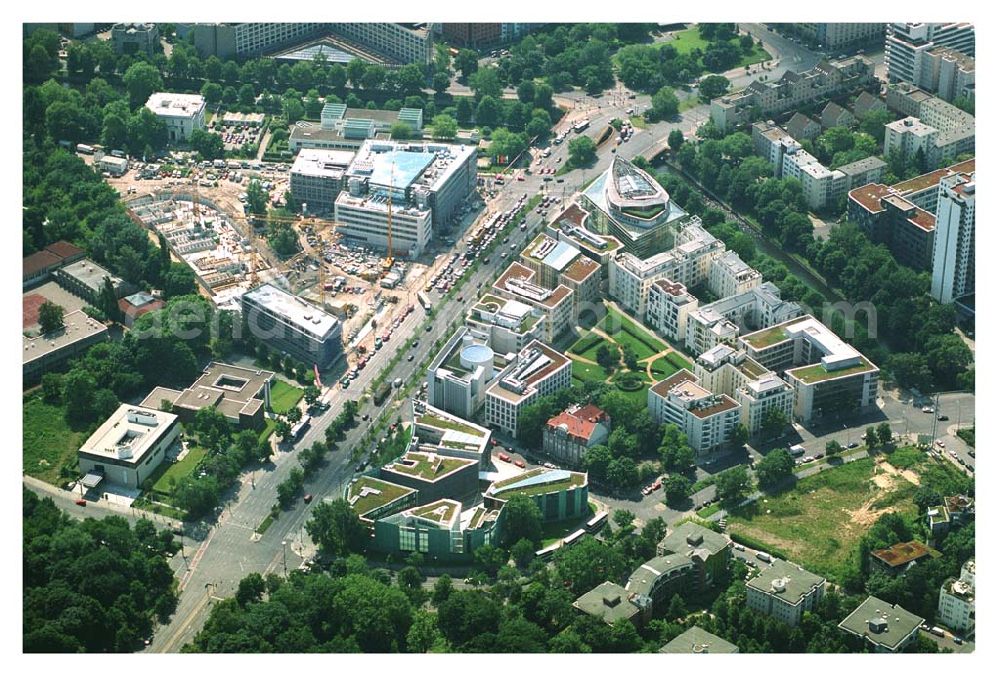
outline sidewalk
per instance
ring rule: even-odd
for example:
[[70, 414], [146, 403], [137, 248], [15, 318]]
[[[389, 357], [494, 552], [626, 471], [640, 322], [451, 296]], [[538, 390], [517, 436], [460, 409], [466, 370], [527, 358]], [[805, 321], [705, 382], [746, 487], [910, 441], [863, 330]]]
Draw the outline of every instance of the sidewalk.
[[[146, 519], [158, 525], [173, 529], [183, 528], [183, 522], [137, 508], [123, 506], [106, 500], [102, 500], [98, 502], [88, 500], [88, 506], [96, 509], [127, 516]], [[25, 485], [39, 493], [46, 494], [57, 500], [75, 502], [80, 497], [75, 493], [60, 489], [38, 479], [24, 474], [21, 479]]]

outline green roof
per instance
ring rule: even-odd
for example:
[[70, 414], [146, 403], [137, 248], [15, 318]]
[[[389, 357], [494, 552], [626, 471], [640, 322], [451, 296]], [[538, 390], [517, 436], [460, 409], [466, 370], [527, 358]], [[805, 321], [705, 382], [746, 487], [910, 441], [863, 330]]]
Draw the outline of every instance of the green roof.
[[685, 522], [670, 531], [659, 543], [658, 552], [665, 553], [686, 553], [698, 549], [705, 549], [714, 555], [728, 548], [730, 540], [726, 536], [693, 522]]
[[900, 646], [902, 642], [914, 632], [924, 620], [903, 608], [889, 603], [870, 595], [865, 601], [837, 626], [854, 635], [865, 638], [872, 643], [894, 651]]
[[466, 433], [481, 438], [486, 436], [484, 432], [468, 424], [434, 415], [426, 412], [417, 419], [417, 423], [438, 428], [454, 430], [458, 432]]
[[599, 618], [610, 625], [619, 619], [630, 619], [639, 612], [639, 608], [629, 600], [629, 593], [622, 586], [609, 582], [604, 582], [581, 596], [573, 602], [574, 606], [589, 615]]
[[788, 562], [777, 558], [771, 566], [762, 569], [759, 574], [748, 582], [747, 586], [775, 596], [790, 604], [796, 604], [816, 587], [824, 583], [825, 579]]
[[875, 369], [874, 365], [862, 356], [860, 356], [860, 363], [856, 365], [830, 371], [825, 368], [821, 363], [788, 370], [787, 374], [796, 378], [807, 384], [815, 383], [821, 381], [834, 379], [866, 372]]
[[[559, 472], [541, 468], [537, 468], [527, 472], [496, 482], [491, 489], [491, 494], [498, 497], [506, 493], [511, 494], [515, 493], [530, 496], [559, 492], [582, 486], [586, 483], [586, 474], [567, 471]], [[551, 481], [539, 480], [539, 483], [505, 489], [511, 485], [545, 474], [558, 475], [559, 479]]]
[[691, 653], [704, 654], [725, 654], [740, 653], [737, 646], [695, 625], [681, 634], [659, 649], [659, 653], [687, 654]]
[[754, 348], [759, 350], [780, 342], [788, 338], [784, 331], [784, 325], [776, 325], [776, 326], [743, 336], [741, 339]]
[[412, 515], [437, 522], [441, 524], [447, 524], [451, 522], [460, 509], [460, 504], [452, 500], [443, 499], [432, 503], [414, 508], [410, 512]]
[[411, 493], [415, 493], [416, 490], [375, 478], [364, 476], [350, 484], [348, 491], [348, 500], [361, 495], [364, 488], [371, 489], [379, 493], [370, 492], [353, 503], [352, 507], [358, 515], [362, 516], [378, 508], [388, 504]]
[[[462, 467], [477, 463], [473, 460], [454, 458], [436, 454], [432, 455], [416, 452], [409, 452], [387, 467], [392, 471], [420, 478], [429, 481], [433, 481], [450, 473]], [[411, 463], [403, 463], [407, 460]]]

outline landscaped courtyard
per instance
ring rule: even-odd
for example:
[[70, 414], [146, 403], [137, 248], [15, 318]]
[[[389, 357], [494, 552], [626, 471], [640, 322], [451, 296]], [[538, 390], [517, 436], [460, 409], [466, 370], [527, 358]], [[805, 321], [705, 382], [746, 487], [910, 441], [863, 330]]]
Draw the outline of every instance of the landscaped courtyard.
[[272, 411], [278, 414], [284, 414], [297, 405], [304, 395], [304, 390], [281, 380], [275, 380], [270, 389], [271, 407]]

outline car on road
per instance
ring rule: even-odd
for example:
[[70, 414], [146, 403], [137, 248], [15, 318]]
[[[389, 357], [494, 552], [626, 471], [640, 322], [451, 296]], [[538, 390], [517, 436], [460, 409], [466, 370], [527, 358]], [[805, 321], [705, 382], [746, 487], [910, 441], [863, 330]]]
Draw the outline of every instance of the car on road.
[[522, 460], [518, 459], [514, 461], [514, 465], [523, 469], [526, 468], [526, 464]]
[[847, 448], [849, 449], [853, 449], [858, 447], [860, 443], [856, 442], [851, 442], [853, 443], [848, 444]]
[[364, 421], [368, 421], [370, 418], [370, 414], [366, 413], [362, 415], [362, 420]]
[[408, 355], [407, 360], [408, 362], [412, 362], [414, 360], [414, 356], [412, 353]]
[[79, 506], [84, 507], [87, 505], [87, 501], [83, 499], [76, 499], [75, 504]]
[[733, 549], [739, 551], [745, 551], [745, 547], [741, 544], [733, 542]]
[[505, 453], [501, 453], [497, 456], [499, 460], [505, 462], [511, 462], [511, 459], [509, 455]]
[[926, 406], [922, 408], [922, 412], [925, 413], [934, 413], [934, 411], [933, 407], [927, 406]]
[[949, 416], [945, 415], [939, 415], [937, 418], [938, 421], [947, 421], [949, 420]]
[[758, 559], [764, 562], [771, 563], [772, 559], [771, 555], [765, 552], [757, 552], [755, 556]]
[[304, 503], [308, 504], [309, 503], [313, 500], [313, 495], [311, 494], [304, 494], [303, 499]]

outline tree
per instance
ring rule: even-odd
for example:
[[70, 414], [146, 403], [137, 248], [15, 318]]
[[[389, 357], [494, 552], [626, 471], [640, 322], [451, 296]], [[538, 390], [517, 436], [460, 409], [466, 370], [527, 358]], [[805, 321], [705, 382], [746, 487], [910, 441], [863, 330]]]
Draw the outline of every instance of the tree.
[[679, 594], [675, 593], [672, 597], [666, 613], [666, 618], [671, 619], [683, 619], [688, 613], [685, 603]]
[[454, 63], [457, 70], [461, 71], [462, 78], [468, 80], [471, 75], [477, 71], [478, 67], [478, 56], [475, 51], [468, 49], [461, 49], [454, 58]]
[[262, 599], [266, 589], [264, 578], [258, 572], [253, 572], [242, 579], [239, 583], [235, 598], [241, 607], [245, 607], [249, 604], [258, 602]]
[[390, 129], [391, 137], [396, 140], [403, 140], [410, 139], [413, 134], [413, 130], [411, 126], [402, 122], [397, 122], [392, 125]]
[[684, 136], [680, 129], [673, 129], [668, 136], [668, 144], [672, 151], [677, 152], [684, 143]]
[[44, 401], [51, 404], [58, 404], [62, 401], [63, 378], [62, 374], [49, 372], [42, 375], [41, 380], [41, 386]]
[[618, 489], [622, 489], [637, 484], [639, 480], [638, 468], [634, 460], [627, 457], [624, 456], [615, 458], [609, 463], [607, 473], [607, 479], [610, 484]]
[[439, 577], [434, 586], [431, 598], [432, 603], [436, 606], [440, 607], [448, 598], [452, 593], [454, 589], [451, 578], [448, 574], [444, 574]]
[[495, 638], [498, 631], [502, 615], [501, 605], [489, 596], [479, 591], [460, 590], [453, 593], [438, 609], [438, 627], [442, 633], [456, 649], [460, 649], [467, 643], [478, 637], [486, 636]]
[[522, 538], [521, 540], [517, 541], [511, 549], [511, 554], [518, 567], [525, 568], [529, 565], [534, 558], [536, 550], [536, 546], [526, 538]]
[[285, 419], [278, 419], [275, 425], [275, 433], [281, 440], [287, 440], [291, 434], [291, 425]]
[[450, 85], [450, 76], [445, 72], [438, 71], [433, 75], [432, 82], [432, 87], [437, 94], [442, 94], [447, 90]]
[[222, 137], [217, 134], [199, 129], [195, 129], [191, 133], [189, 141], [193, 149], [199, 153], [204, 160], [212, 160], [224, 157], [224, 146]]
[[485, 95], [480, 100], [476, 110], [475, 117], [477, 125], [493, 127], [499, 124], [501, 108], [497, 97], [490, 95]]
[[758, 481], [761, 486], [767, 488], [773, 488], [785, 481], [793, 475], [795, 464], [794, 460], [787, 449], [773, 449], [758, 462], [755, 469]]
[[617, 345], [613, 346], [614, 352], [609, 348], [607, 343], [602, 343], [596, 352], [596, 360], [606, 371], [610, 371], [618, 365], [619, 361], [619, 350]]
[[888, 422], [882, 422], [877, 427], [876, 431], [879, 443], [884, 447], [888, 445], [892, 440], [893, 435], [891, 427]]
[[827, 456], [840, 453], [841, 449], [841, 444], [835, 440], [831, 440], [826, 444], [825, 451]]
[[318, 387], [314, 385], [310, 384], [304, 390], [304, 398], [308, 406], [312, 406], [318, 399], [320, 395], [320, 391]]
[[507, 552], [491, 544], [485, 544], [477, 549], [474, 554], [474, 561], [478, 569], [482, 571], [491, 578], [495, 578], [500, 568], [506, 564], [509, 558]]
[[74, 368], [65, 375], [63, 379], [62, 401], [65, 406], [67, 418], [72, 422], [81, 423], [86, 423], [91, 421], [93, 417], [93, 402], [95, 393], [97, 389], [97, 383], [94, 377], [88, 371], [78, 368]]
[[584, 536], [573, 548], [561, 548], [556, 556], [555, 567], [559, 582], [569, 582], [570, 595], [578, 596], [592, 589], [606, 580], [618, 580], [629, 570], [628, 563], [618, 550], [589, 536]]
[[64, 314], [64, 309], [60, 306], [50, 301], [45, 301], [39, 308], [39, 323], [41, 327], [41, 331], [43, 335], [63, 328], [64, 324], [63, 318]]
[[608, 465], [614, 459], [609, 449], [606, 445], [596, 445], [584, 451], [583, 462], [584, 466], [589, 474], [598, 482], [604, 482], [607, 476]]
[[133, 109], [146, 103], [152, 93], [163, 90], [163, 82], [159, 72], [153, 65], [139, 61], [130, 66], [123, 75], [123, 82], [128, 93], [130, 104]]
[[54, 69], [54, 64], [53, 59], [43, 46], [39, 44], [35, 44], [30, 50], [24, 64], [25, 78], [31, 82], [41, 82], [47, 79], [51, 74]]
[[716, 487], [717, 493], [723, 505], [728, 508], [735, 507], [745, 498], [750, 485], [750, 480], [745, 467], [737, 466], [719, 473], [716, 477]]
[[740, 423], [735, 426], [731, 435], [730, 440], [732, 443], [738, 446], [744, 446], [748, 441], [750, 436], [749, 431], [744, 424]]
[[458, 123], [451, 115], [440, 114], [433, 117], [431, 122], [432, 136], [436, 139], [454, 139], [458, 131]]
[[259, 181], [255, 179], [248, 184], [247, 191], [247, 211], [252, 214], [262, 216], [266, 214], [267, 204], [267, 194], [263, 189]]
[[507, 501], [505, 508], [505, 516], [504, 531], [506, 543], [513, 544], [523, 539], [528, 541], [535, 546], [540, 546], [542, 535], [542, 512], [536, 503], [531, 497], [521, 494], [516, 494]]
[[870, 426], [865, 430], [864, 442], [869, 452], [873, 451], [879, 445], [879, 440], [875, 427]]
[[692, 486], [692, 482], [682, 475], [674, 473], [668, 476], [662, 481], [666, 504], [672, 507], [676, 507], [682, 505], [687, 499], [690, 494]]
[[722, 96], [729, 90], [730, 84], [729, 80], [721, 75], [707, 75], [699, 84], [699, 95], [702, 101], [707, 102]]
[[913, 502], [918, 508], [920, 515], [925, 515], [928, 508], [943, 504], [943, 499], [942, 494], [933, 488], [926, 486], [922, 486], [917, 489], [913, 496]]
[[596, 145], [593, 140], [588, 136], [578, 136], [569, 142], [568, 146], [569, 150], [569, 162], [572, 166], [577, 167], [587, 166], [596, 160]]
[[651, 99], [651, 106], [646, 112], [646, 118], [651, 121], [655, 121], [671, 119], [678, 114], [679, 108], [679, 102], [672, 88], [668, 86], [664, 86], [653, 95]]
[[772, 439], [779, 436], [788, 424], [788, 416], [781, 410], [776, 407], [772, 407], [765, 412], [762, 418], [761, 425], [761, 434], [764, 439]]
[[457, 97], [456, 102], [456, 116], [460, 124], [468, 124], [473, 120], [474, 108], [472, 99], [468, 97]]
[[488, 68], [475, 71], [468, 79], [470, 88], [474, 91], [476, 98], [480, 100], [485, 97], [490, 97], [496, 99], [502, 98], [503, 88], [499, 76], [498, 70], [494, 68]]

